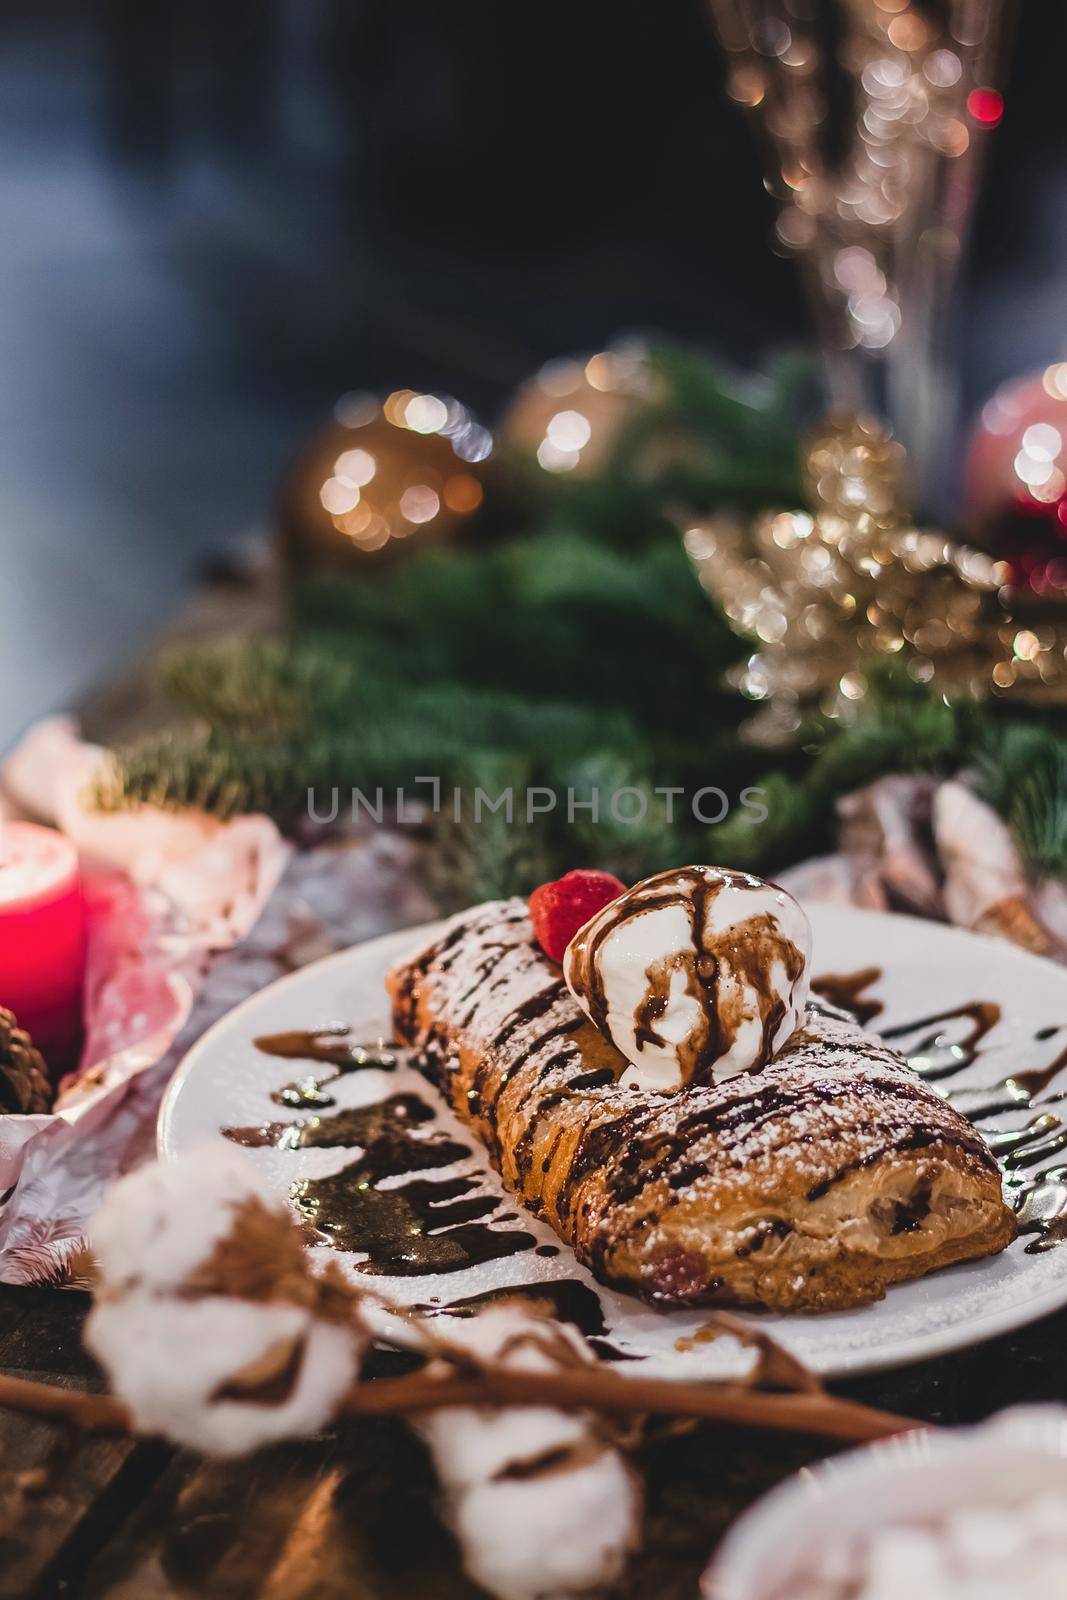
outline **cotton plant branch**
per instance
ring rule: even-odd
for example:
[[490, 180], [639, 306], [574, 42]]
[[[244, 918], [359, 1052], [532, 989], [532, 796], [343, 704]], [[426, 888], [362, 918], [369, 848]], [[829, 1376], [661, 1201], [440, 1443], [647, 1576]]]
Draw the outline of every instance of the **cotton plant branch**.
[[[755, 1428], [805, 1433], [852, 1442], [872, 1441], [926, 1426], [921, 1422], [832, 1395], [821, 1389], [784, 1393], [761, 1390], [742, 1383], [702, 1384], [637, 1376], [623, 1377], [603, 1367], [543, 1373], [484, 1366], [475, 1371], [450, 1371], [441, 1377], [425, 1371], [356, 1384], [342, 1396], [337, 1414], [352, 1417], [415, 1416], [448, 1406], [551, 1406], [566, 1410], [593, 1410], [613, 1415], [646, 1415], [722, 1422]], [[117, 1398], [0, 1375], [0, 1406], [93, 1433], [120, 1434], [136, 1432], [129, 1409]]]
[[812, 1434], [854, 1442], [883, 1438], [924, 1427], [921, 1422], [818, 1391], [780, 1393], [754, 1389], [745, 1384], [699, 1384], [658, 1378], [622, 1377], [603, 1367], [541, 1374], [485, 1367], [476, 1374], [434, 1378], [421, 1373], [367, 1384], [349, 1392], [341, 1405], [344, 1415], [411, 1415], [445, 1406], [551, 1406], [563, 1409], [589, 1409], [616, 1415], [640, 1414], [731, 1423], [743, 1426]]
[[79, 1429], [88, 1433], [119, 1435], [134, 1432], [132, 1417], [127, 1407], [111, 1395], [74, 1390], [8, 1375], [0, 1375], [0, 1407], [36, 1417], [42, 1420]]

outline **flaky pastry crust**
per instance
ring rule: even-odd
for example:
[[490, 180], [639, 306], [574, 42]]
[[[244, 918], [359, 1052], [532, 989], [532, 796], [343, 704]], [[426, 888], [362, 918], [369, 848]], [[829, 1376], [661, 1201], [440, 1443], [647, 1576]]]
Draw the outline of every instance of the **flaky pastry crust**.
[[847, 1018], [813, 1012], [769, 1065], [721, 1083], [662, 1094], [617, 1086], [626, 1062], [584, 1015], [535, 941], [524, 900], [486, 903], [453, 919], [433, 945], [388, 975], [396, 1032], [486, 1146], [506, 1185], [555, 1229], [599, 1279], [661, 1305], [733, 1304], [787, 1310], [843, 1309], [881, 1298], [889, 1285], [1004, 1249], [1016, 1233], [994, 1158], [975, 1128], [918, 1079], [894, 1050]]

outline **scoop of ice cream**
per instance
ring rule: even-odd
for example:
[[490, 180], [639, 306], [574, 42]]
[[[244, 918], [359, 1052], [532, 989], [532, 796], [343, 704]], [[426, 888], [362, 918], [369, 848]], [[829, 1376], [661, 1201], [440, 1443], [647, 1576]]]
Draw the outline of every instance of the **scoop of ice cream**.
[[753, 875], [710, 866], [692, 866], [669, 870], [641, 882], [596, 913], [571, 940], [563, 960], [567, 985], [587, 1015], [632, 1065], [622, 1081], [665, 1092], [693, 1083], [711, 1083], [763, 1066], [802, 1021], [807, 1001], [812, 934], [806, 916], [792, 896], [778, 886]]

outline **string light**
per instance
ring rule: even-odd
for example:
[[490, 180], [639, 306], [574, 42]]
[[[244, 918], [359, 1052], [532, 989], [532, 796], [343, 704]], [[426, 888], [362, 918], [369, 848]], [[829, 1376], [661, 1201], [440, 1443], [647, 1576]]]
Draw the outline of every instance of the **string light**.
[[[990, 129], [1002, 119], [1004, 99], [986, 82], [996, 54], [1000, 0], [946, 0], [942, 24], [917, 0], [855, 0], [840, 9], [843, 24], [835, 56], [831, 56], [817, 24], [818, 7], [801, 0], [709, 0], [727, 57], [729, 90], [735, 101], [757, 111], [776, 159], [767, 184], [782, 204], [776, 235], [783, 249], [809, 257], [812, 281], [830, 324], [825, 335], [838, 347], [882, 352], [899, 336], [905, 290], [920, 258], [927, 273], [950, 273], [958, 256], [964, 176], [943, 171], [975, 157], [968, 125]], [[844, 128], [844, 150], [829, 110], [835, 99], [850, 98], [855, 107]], [[846, 77], [846, 96], [835, 96], [834, 75]], [[930, 207], [936, 208], [937, 229], [931, 230]], [[928, 248], [916, 258], [920, 238]], [[853, 254], [862, 245], [863, 263]]]
[[968, 94], [966, 107], [975, 121], [987, 127], [995, 127], [1002, 119], [1004, 108], [1003, 96], [996, 90], [989, 87], [977, 87]]

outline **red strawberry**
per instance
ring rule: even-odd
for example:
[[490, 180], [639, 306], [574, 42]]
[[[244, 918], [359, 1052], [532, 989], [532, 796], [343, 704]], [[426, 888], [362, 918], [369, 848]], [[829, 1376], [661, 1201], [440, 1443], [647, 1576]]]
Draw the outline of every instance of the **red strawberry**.
[[574, 869], [558, 880], [543, 884], [533, 891], [529, 899], [529, 910], [536, 936], [546, 954], [555, 962], [561, 963], [567, 946], [580, 928], [607, 904], [625, 892], [626, 886], [613, 874], [591, 869]]

